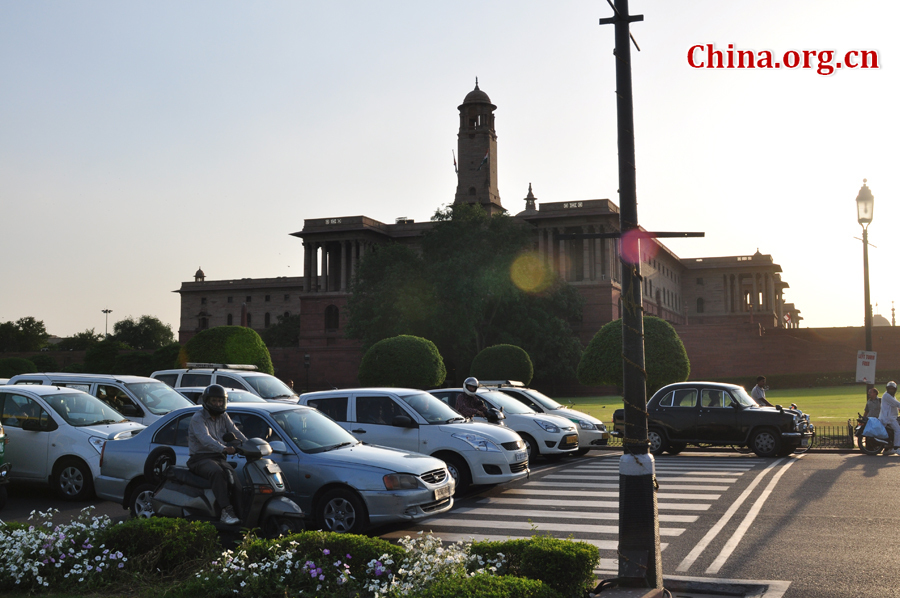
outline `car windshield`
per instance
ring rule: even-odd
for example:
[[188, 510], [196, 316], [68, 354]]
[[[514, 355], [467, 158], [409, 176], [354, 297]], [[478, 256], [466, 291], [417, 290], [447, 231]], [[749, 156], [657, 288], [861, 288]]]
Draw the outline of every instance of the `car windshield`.
[[359, 441], [335, 422], [323, 414], [313, 409], [303, 409], [299, 408], [274, 412], [272, 417], [285, 433], [297, 446], [303, 453], [318, 453], [343, 447], [356, 445]]
[[227, 389], [227, 399], [228, 403], [236, 403], [240, 402], [255, 403], [265, 403], [266, 400], [250, 392], [232, 389]]
[[153, 415], [162, 415], [181, 408], [190, 406], [193, 404], [182, 395], [164, 383], [157, 381], [152, 382], [128, 383], [124, 384], [141, 402]]
[[491, 391], [489, 392], [479, 392], [478, 396], [485, 399], [497, 407], [502, 407], [504, 413], [516, 415], [521, 414], [535, 414], [534, 410], [523, 403], [499, 391]]
[[128, 421], [124, 416], [95, 397], [82, 392], [67, 393], [46, 395], [42, 398], [69, 424], [76, 427], [116, 423]]
[[566, 407], [536, 390], [530, 389], [522, 391], [522, 392], [546, 409], [551, 410], [564, 409]]
[[250, 376], [243, 376], [243, 380], [249, 384], [262, 398], [266, 399], [289, 398], [296, 396], [295, 392], [277, 378], [266, 375], [260, 375]]
[[744, 388], [740, 387], [730, 389], [730, 392], [735, 399], [740, 405], [750, 407], [755, 406], [759, 406], [757, 402], [746, 392]]
[[457, 412], [439, 399], [428, 393], [423, 392], [409, 395], [401, 395], [400, 398], [409, 405], [430, 424], [444, 423], [454, 420], [463, 420], [462, 416]]

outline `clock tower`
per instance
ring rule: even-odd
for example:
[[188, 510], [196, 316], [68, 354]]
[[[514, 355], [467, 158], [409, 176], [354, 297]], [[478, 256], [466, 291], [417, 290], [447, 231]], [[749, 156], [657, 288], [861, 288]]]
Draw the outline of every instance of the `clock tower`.
[[492, 104], [487, 94], [479, 89], [477, 79], [475, 89], [467, 94], [463, 102], [459, 107], [460, 123], [458, 138], [458, 183], [454, 203], [480, 204], [489, 215], [505, 211], [501, 204], [497, 181], [497, 138], [494, 126], [494, 111], [497, 107]]

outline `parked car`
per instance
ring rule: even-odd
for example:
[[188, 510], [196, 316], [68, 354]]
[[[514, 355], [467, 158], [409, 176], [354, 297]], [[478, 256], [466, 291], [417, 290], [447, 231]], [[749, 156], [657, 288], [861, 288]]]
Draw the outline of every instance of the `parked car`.
[[8, 438], [1, 423], [0, 426], [0, 510], [4, 507], [7, 501], [8, 495], [8, 491], [7, 487], [9, 482], [11, 464], [5, 461], [5, 451]]
[[[666, 452], [677, 455], [689, 444], [747, 446], [761, 457], [785, 456], [800, 447], [808, 447], [813, 434], [809, 420], [798, 411], [779, 406], [761, 407], [742, 387], [731, 384], [698, 381], [671, 384], [657, 391], [647, 404], [650, 451], [656, 455]], [[613, 413], [615, 435], [622, 436], [624, 428], [624, 410], [620, 409]]]
[[358, 388], [301, 394], [300, 403], [319, 409], [367, 444], [386, 446], [431, 455], [444, 461], [456, 482], [457, 492], [472, 484], [499, 484], [522, 478], [529, 474], [527, 453], [525, 443], [517, 433], [507, 427], [467, 421], [464, 417], [432, 395], [420, 390], [396, 388]]
[[[567, 419], [553, 415], [538, 414], [533, 409], [505, 394], [495, 390], [479, 389], [477, 395], [488, 407], [501, 410], [506, 417], [504, 424], [519, 434], [526, 446], [529, 460], [539, 456], [557, 456], [575, 453], [578, 448], [578, 435], [574, 425]], [[429, 390], [431, 394], [453, 407], [457, 396], [465, 390], [461, 388]], [[485, 418], [477, 417], [474, 420], [486, 422]]]
[[[266, 400], [255, 394], [245, 390], [235, 389], [227, 389], [227, 400], [228, 404], [240, 402], [243, 403], [265, 403]], [[188, 387], [186, 388], [175, 388], [176, 391], [184, 396], [190, 401], [195, 404], [200, 404], [199, 399], [206, 387]]]
[[534, 389], [526, 388], [521, 382], [509, 380], [497, 381], [487, 380], [481, 382], [482, 386], [491, 389], [495, 389], [512, 397], [528, 406], [538, 413], [560, 416], [572, 422], [577, 428], [579, 446], [577, 454], [582, 456], [592, 449], [599, 449], [608, 445], [610, 435], [605, 424], [597, 418], [562, 404]]
[[174, 388], [195, 387], [205, 387], [215, 383], [230, 389], [242, 389], [253, 393], [267, 400], [298, 403], [297, 393], [278, 378], [259, 371], [256, 366], [248, 365], [204, 363], [187, 363], [188, 368], [156, 371], [151, 374], [152, 378], [159, 380]]
[[171, 411], [188, 406], [192, 404], [182, 396], [161, 382], [143, 376], [91, 374], [52, 373], [22, 374], [10, 379], [9, 385], [50, 385], [71, 388], [93, 395], [132, 421], [148, 425]]
[[94, 479], [100, 472], [100, 453], [107, 440], [132, 436], [146, 427], [128, 420], [121, 414], [91, 395], [71, 388], [39, 385], [8, 386], [0, 387], [0, 423], [8, 436], [5, 458], [12, 466], [9, 477], [13, 481], [26, 481], [50, 484], [66, 500], [85, 500], [93, 495]]
[[[400, 450], [364, 445], [329, 418], [310, 407], [274, 402], [259, 403], [228, 403], [227, 413], [247, 437], [265, 439], [273, 449], [272, 459], [281, 466], [289, 491], [287, 496], [297, 503], [305, 514], [315, 517], [317, 524], [327, 531], [359, 533], [368, 527], [396, 521], [413, 521], [449, 510], [453, 504], [454, 482], [443, 462], [437, 459]], [[108, 443], [104, 448], [100, 475], [96, 479], [97, 496], [120, 503], [135, 516], [152, 515], [151, 495], [171, 465], [185, 465], [189, 455], [187, 438], [190, 419], [200, 406], [192, 406], [169, 414], [133, 438]], [[242, 456], [227, 457], [240, 470], [246, 462]]]

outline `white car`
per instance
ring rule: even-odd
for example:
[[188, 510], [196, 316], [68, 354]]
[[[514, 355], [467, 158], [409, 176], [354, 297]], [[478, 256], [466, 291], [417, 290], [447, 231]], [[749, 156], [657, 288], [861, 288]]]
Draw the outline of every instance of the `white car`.
[[[558, 456], [577, 452], [579, 445], [579, 438], [574, 424], [568, 419], [555, 415], [540, 414], [523, 403], [503, 393], [480, 388], [476, 394], [488, 407], [502, 411], [505, 416], [504, 424], [519, 434], [526, 445], [529, 461], [539, 456]], [[465, 391], [461, 388], [435, 389], [429, 392], [452, 407], [457, 396]], [[475, 421], [487, 422], [484, 418], [475, 417]]]
[[507, 427], [468, 421], [457, 412], [432, 395], [420, 390], [397, 388], [358, 388], [302, 394], [300, 398], [301, 404], [312, 406], [329, 416], [360, 440], [368, 444], [385, 446], [428, 455], [444, 460], [456, 482], [457, 492], [472, 484], [499, 484], [522, 478], [529, 474], [527, 453], [524, 442], [517, 433]]
[[188, 387], [206, 387], [212, 384], [218, 384], [228, 389], [242, 389], [253, 393], [265, 399], [296, 404], [298, 400], [297, 393], [283, 382], [274, 376], [258, 371], [256, 366], [248, 365], [204, 363], [188, 363], [187, 368], [156, 371], [151, 374], [151, 378], [159, 380], [176, 389]]
[[561, 404], [537, 390], [526, 388], [521, 382], [513, 381], [481, 381], [482, 385], [493, 390], [498, 390], [512, 397], [540, 413], [555, 415], [568, 419], [575, 424], [579, 437], [579, 445], [578, 454], [583, 455], [592, 449], [597, 449], [607, 446], [609, 441], [609, 433], [605, 424], [599, 419]]
[[39, 385], [3, 386], [0, 392], [0, 423], [6, 432], [8, 441], [5, 459], [11, 466], [10, 479], [51, 484], [65, 500], [83, 500], [93, 496], [94, 478], [100, 474], [100, 454], [107, 440], [129, 437], [143, 430], [145, 426], [128, 420], [121, 414], [91, 395], [71, 388]]

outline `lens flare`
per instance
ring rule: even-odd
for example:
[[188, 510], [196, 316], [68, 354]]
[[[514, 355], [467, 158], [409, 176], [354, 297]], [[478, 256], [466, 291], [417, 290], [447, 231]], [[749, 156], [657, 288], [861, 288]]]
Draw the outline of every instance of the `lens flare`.
[[624, 233], [621, 237], [621, 252], [622, 260], [631, 264], [636, 264], [642, 261], [646, 262], [655, 257], [658, 251], [658, 245], [647, 232], [636, 229]]
[[543, 291], [550, 285], [551, 279], [550, 272], [544, 262], [538, 254], [533, 252], [528, 252], [520, 255], [516, 258], [511, 266], [510, 271], [511, 278], [514, 284], [523, 291], [530, 293], [537, 293]]

